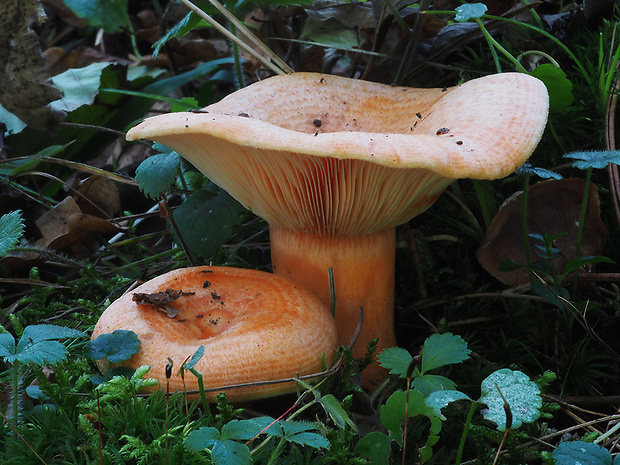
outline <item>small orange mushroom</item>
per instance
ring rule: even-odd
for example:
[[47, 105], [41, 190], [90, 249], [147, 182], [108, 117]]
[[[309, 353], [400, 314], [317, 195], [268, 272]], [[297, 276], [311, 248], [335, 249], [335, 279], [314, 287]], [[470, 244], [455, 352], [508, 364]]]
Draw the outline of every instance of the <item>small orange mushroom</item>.
[[416, 89], [386, 85], [315, 73], [295, 73], [271, 78], [255, 83], [196, 113], [176, 113], [151, 117], [129, 131], [127, 140], [152, 139], [174, 149], [246, 207], [269, 222], [273, 271], [303, 284], [329, 305], [328, 268], [333, 268], [337, 299], [336, 316], [339, 344], [348, 344], [357, 324], [359, 306], [364, 307], [364, 324], [352, 354], [362, 357], [371, 338], [379, 338], [378, 350], [396, 344], [393, 319], [394, 289], [395, 227], [428, 209], [449, 184], [459, 178], [494, 179], [508, 175], [526, 161], [542, 136], [548, 113], [548, 96], [544, 83], [528, 75], [513, 73], [492, 75], [447, 89]]
[[[115, 301], [105, 310], [95, 327], [92, 338], [121, 329], [134, 331], [142, 343], [140, 351], [122, 365], [134, 368], [149, 364], [152, 368], [149, 374], [165, 385], [165, 369], [169, 357], [176, 363], [170, 382], [171, 391], [183, 390], [184, 386], [177, 368], [201, 346], [205, 347], [204, 355], [194, 368], [203, 374], [205, 388], [210, 388], [283, 379], [321, 372], [324, 363], [331, 365], [334, 359], [336, 343], [336, 331], [334, 321], [326, 306], [312, 293], [289, 279], [260, 271], [223, 267], [195, 267], [175, 270], [148, 281]], [[236, 401], [267, 397], [294, 392], [297, 385], [293, 380], [288, 382], [236, 388], [225, 391], [229, 400]], [[185, 377], [185, 388], [192, 391], [198, 388], [197, 379], [188, 373]], [[218, 391], [207, 393], [209, 401], [214, 401]]]

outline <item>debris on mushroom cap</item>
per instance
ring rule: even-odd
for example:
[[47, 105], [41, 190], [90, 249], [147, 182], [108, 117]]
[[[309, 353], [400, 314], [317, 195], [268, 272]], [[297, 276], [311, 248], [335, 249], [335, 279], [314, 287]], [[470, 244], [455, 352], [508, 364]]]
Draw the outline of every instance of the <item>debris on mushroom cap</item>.
[[[137, 302], [129, 292], [107, 308], [96, 325], [92, 338], [119, 329], [134, 330], [141, 342], [141, 351], [122, 364], [134, 368], [144, 365], [152, 366], [149, 376], [160, 380], [161, 386], [166, 387], [165, 367], [169, 357], [175, 361], [175, 369], [169, 384], [172, 391], [185, 389], [176, 369], [201, 346], [205, 346], [205, 354], [195, 367], [203, 376], [206, 389], [238, 384], [276, 380], [321, 372], [322, 368], [322, 356], [328, 365], [333, 361], [336, 342], [335, 324], [329, 311], [316, 296], [288, 279], [260, 271], [220, 267], [195, 267], [171, 271], [136, 288], [134, 292], [141, 296]], [[225, 391], [229, 399], [235, 401], [267, 397], [296, 391], [296, 382], [290, 382], [239, 388]], [[148, 295], [161, 292], [172, 293], [180, 297], [166, 302], [166, 307], [176, 310], [176, 316], [171, 318], [159, 310], [158, 304], [139, 303], [148, 301]], [[187, 390], [197, 390], [197, 379], [189, 373], [184, 376]], [[217, 392], [209, 392], [206, 397], [214, 401]]]
[[544, 83], [528, 75], [513, 73], [486, 76], [446, 90], [398, 87], [314, 73], [297, 73], [269, 78], [238, 91], [198, 113], [175, 113], [149, 118], [128, 132], [127, 139], [153, 139], [174, 149], [245, 206], [272, 224], [292, 230], [301, 230], [321, 235], [353, 235], [368, 234], [403, 223], [427, 209], [453, 180], [459, 178], [496, 179], [511, 173], [527, 159], [542, 136], [548, 113], [548, 96]]
[[[541, 182], [528, 188], [527, 221], [528, 233], [553, 235], [567, 233], [554, 241], [554, 246], [559, 249], [558, 256], [554, 259], [553, 264], [557, 272], [562, 272], [567, 261], [575, 259], [578, 224], [585, 185], [583, 179], [568, 178]], [[493, 219], [477, 252], [478, 260], [486, 271], [506, 285], [518, 285], [528, 281], [528, 274], [526, 269], [507, 271], [500, 270], [500, 263], [507, 259], [518, 264], [526, 264], [526, 257], [522, 225], [522, 192], [508, 199]], [[600, 215], [598, 191], [595, 185], [591, 183], [589, 195], [580, 256], [599, 256], [603, 251], [607, 234]], [[530, 254], [532, 262], [542, 260], [536, 254], [538, 250], [535, 245], [544, 245], [530, 237]]]

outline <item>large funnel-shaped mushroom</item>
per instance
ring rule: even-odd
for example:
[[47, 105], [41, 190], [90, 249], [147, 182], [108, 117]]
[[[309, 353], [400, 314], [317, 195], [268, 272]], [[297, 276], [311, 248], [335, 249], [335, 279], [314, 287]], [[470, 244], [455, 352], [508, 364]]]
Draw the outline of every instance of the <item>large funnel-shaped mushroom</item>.
[[328, 268], [333, 267], [337, 299], [336, 319], [340, 344], [348, 344], [356, 326], [359, 306], [364, 307], [364, 324], [353, 355], [362, 356], [370, 339], [379, 337], [379, 349], [395, 344], [393, 317], [395, 227], [426, 210], [452, 181], [459, 178], [494, 179], [509, 175], [529, 157], [542, 135], [548, 112], [548, 97], [544, 83], [528, 75], [512, 73], [488, 76], [448, 89], [417, 89], [384, 85], [328, 75], [301, 73], [270, 78], [244, 88], [197, 113], [175, 113], [149, 118], [128, 132], [128, 140], [152, 139], [172, 148], [257, 215], [269, 221], [274, 271], [300, 282], [329, 304]]

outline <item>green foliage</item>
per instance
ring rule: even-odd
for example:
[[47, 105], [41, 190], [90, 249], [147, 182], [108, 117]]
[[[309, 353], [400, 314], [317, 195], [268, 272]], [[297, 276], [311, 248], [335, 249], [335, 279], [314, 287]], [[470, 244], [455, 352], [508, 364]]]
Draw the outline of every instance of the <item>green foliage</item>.
[[131, 25], [127, 10], [128, 0], [65, 0], [65, 4], [79, 17], [85, 20], [92, 26], [102, 28], [107, 32], [113, 33], [118, 31], [123, 27], [127, 27]]
[[94, 360], [99, 360], [105, 358], [112, 363], [119, 363], [130, 358], [140, 350], [140, 342], [136, 334], [131, 330], [115, 330], [111, 333], [102, 334], [95, 339], [88, 342], [85, 347], [85, 352], [86, 356]]
[[0, 217], [0, 257], [5, 256], [19, 241], [23, 233], [24, 227], [20, 210], [11, 212]]
[[[557, 449], [553, 451], [552, 456], [555, 461], [556, 465], [612, 465], [612, 454], [607, 450], [598, 445], [581, 441], [572, 441], [570, 442], [564, 442], [559, 445]], [[620, 464], [619, 455], [613, 462], [616, 465]]]
[[481, 3], [467, 3], [459, 6], [455, 8], [456, 14], [454, 18], [456, 21], [461, 22], [469, 21], [471, 19], [478, 19], [482, 17], [486, 12], [488, 8], [485, 4]]
[[[251, 454], [248, 445], [238, 441], [249, 441], [263, 434], [272, 437], [280, 438], [282, 442], [287, 442], [314, 448], [329, 448], [329, 443], [322, 435], [315, 433], [319, 426], [314, 423], [285, 420], [279, 421], [269, 417], [260, 417], [248, 420], [232, 420], [224, 424], [220, 430], [213, 427], [203, 427], [189, 434], [185, 441], [185, 446], [188, 450], [197, 452], [206, 449], [210, 450], [210, 456], [216, 465], [230, 464], [235, 465], [245, 465], [251, 463]], [[277, 447], [274, 455], [279, 451]]]
[[154, 147], [161, 152], [148, 158], [141, 163], [136, 170], [136, 174], [135, 179], [143, 193], [147, 196], [155, 200], [159, 200], [168, 193], [175, 184], [179, 173], [181, 161], [179, 155], [175, 152], [168, 149], [160, 144], [154, 144]]
[[575, 159], [579, 161], [574, 162], [572, 166], [579, 169], [586, 170], [591, 168], [598, 169], [606, 168], [610, 164], [620, 164], [620, 151], [616, 150], [612, 151], [584, 151], [568, 153], [563, 156], [566, 158]]
[[549, 96], [550, 111], [558, 112], [564, 110], [572, 105], [574, 100], [574, 96], [572, 92], [573, 85], [564, 72], [559, 67], [546, 63], [538, 66], [532, 70], [529, 74], [541, 80], [547, 88]]
[[58, 111], [71, 112], [85, 105], [91, 105], [99, 93], [103, 70], [112, 64], [110, 63], [94, 63], [83, 68], [75, 69], [70, 69], [52, 78], [54, 84], [63, 94], [62, 98], [51, 103], [51, 107]]
[[19, 341], [16, 346], [14, 337], [9, 333], [0, 333], [0, 355], [4, 361], [11, 364], [17, 362], [28, 364], [32, 363], [37, 365], [50, 364], [56, 364], [65, 360], [68, 354], [67, 350], [63, 344], [57, 341], [59, 339], [81, 337], [85, 335], [82, 331], [64, 327], [52, 325], [41, 324], [39, 325], [31, 325], [26, 327]]
[[524, 423], [532, 423], [540, 417], [542, 404], [539, 387], [522, 372], [506, 369], [502, 369], [494, 372], [481, 383], [482, 395], [479, 401], [487, 405], [488, 409], [482, 412], [485, 418], [496, 423], [498, 430], [502, 431], [512, 428], [517, 429]]

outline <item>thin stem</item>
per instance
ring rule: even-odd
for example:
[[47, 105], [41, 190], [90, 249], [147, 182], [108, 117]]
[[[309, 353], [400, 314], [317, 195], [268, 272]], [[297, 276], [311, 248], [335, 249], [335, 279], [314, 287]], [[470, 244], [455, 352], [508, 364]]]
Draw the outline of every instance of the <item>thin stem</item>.
[[[482, 33], [489, 44], [490, 44], [492, 53], [495, 55], [494, 49], [499, 50], [508, 60], [512, 62], [519, 71], [523, 73], [527, 73], [527, 71], [516, 58], [495, 40], [488, 31], [481, 20], [477, 17], [476, 21]], [[498, 66], [498, 72], [502, 73], [501, 72], [501, 68], [499, 66], [499, 60], [496, 61], [496, 66]]]
[[472, 402], [464, 427], [459, 444], [457, 452], [455, 461], [455, 465], [460, 465], [464, 449], [465, 444], [475, 411], [478, 404], [477, 402]]
[[[575, 251], [575, 258], [577, 259], [581, 257], [581, 244], [583, 236], [584, 226], [588, 203], [590, 187], [591, 183], [591, 179], [593, 168], [591, 167], [586, 170], [586, 177], [583, 197], [579, 219], [577, 236], [576, 240]], [[574, 297], [578, 281], [578, 273], [575, 273], [573, 283], [573, 290], [572, 294]]]
[[521, 213], [522, 217], [522, 229], [523, 239], [525, 250], [526, 262], [528, 274], [529, 282], [532, 283], [533, 279], [531, 267], [531, 257], [530, 248], [528, 227], [527, 222], [527, 202], [529, 185], [530, 177], [530, 173], [525, 175], [522, 197], [522, 209]]
[[227, 29], [221, 25], [210, 16], [188, 0], [181, 0], [182, 3], [213, 27], [220, 33], [227, 38], [238, 45], [238, 46], [258, 60], [262, 64], [277, 74], [286, 74], [288, 70], [283, 69], [274, 63], [272, 58], [263, 56], [239, 38], [233, 34]]

